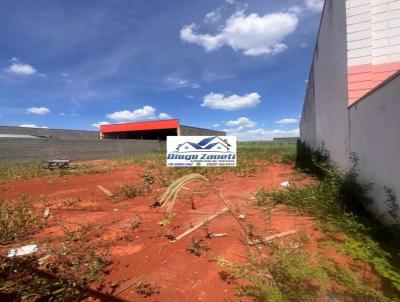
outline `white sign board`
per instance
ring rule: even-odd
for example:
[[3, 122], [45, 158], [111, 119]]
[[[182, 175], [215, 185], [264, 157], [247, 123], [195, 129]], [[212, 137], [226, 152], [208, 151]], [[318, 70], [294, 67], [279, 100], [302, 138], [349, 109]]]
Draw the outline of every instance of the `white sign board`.
[[172, 167], [192, 167], [196, 166], [203, 167], [232, 167], [236, 166], [237, 153], [236, 147], [237, 145], [235, 136], [167, 136], [167, 166]]

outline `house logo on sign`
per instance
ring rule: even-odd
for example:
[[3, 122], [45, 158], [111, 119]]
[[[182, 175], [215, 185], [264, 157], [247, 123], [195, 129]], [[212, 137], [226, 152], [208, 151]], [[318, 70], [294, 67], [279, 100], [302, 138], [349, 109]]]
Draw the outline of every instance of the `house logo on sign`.
[[210, 151], [221, 152], [228, 152], [232, 146], [229, 144], [227, 139], [223, 139], [220, 137], [208, 137], [204, 139], [197, 143], [195, 143], [188, 141], [187, 141], [177, 146], [176, 151], [181, 153], [184, 152], [197, 152], [207, 151], [212, 152]]
[[172, 137], [167, 137], [167, 166], [173, 167], [192, 166], [236, 166], [236, 137], [228, 136], [213, 136], [209, 137], [199, 136], [174, 136]]

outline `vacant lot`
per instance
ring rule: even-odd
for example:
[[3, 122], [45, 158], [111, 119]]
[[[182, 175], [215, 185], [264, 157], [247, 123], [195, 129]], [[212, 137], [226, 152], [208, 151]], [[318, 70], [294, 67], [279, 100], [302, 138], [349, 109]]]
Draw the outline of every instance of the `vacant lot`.
[[[314, 166], [298, 153], [294, 144], [247, 143], [239, 146], [239, 166], [233, 169], [184, 169], [165, 168], [163, 154], [155, 154], [143, 157], [76, 163], [72, 170], [47, 172], [38, 165], [1, 167], [0, 200], [0, 301], [46, 301], [50, 298], [61, 301], [92, 300], [113, 301], [391, 301], [398, 301], [400, 292], [399, 241], [395, 228], [383, 228], [356, 205], [364, 198], [364, 188], [349, 180], [328, 167]], [[178, 193], [171, 214], [159, 205], [168, 187], [178, 179], [189, 174], [202, 174], [207, 181], [195, 181], [184, 184]], [[11, 248], [17, 248], [29, 244], [37, 244], [38, 251], [27, 256], [5, 257]], [[211, 216], [215, 218], [194, 229]], [[179, 236], [192, 229], [186, 236]]]

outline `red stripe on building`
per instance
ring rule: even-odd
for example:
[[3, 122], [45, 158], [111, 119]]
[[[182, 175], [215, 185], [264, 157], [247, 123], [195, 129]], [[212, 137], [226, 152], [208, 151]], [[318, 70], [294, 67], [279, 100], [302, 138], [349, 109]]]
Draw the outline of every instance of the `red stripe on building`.
[[176, 129], [180, 126], [180, 122], [177, 118], [172, 120], [168, 120], [152, 121], [146, 122], [126, 123], [122, 124], [100, 125], [100, 132], [103, 133], [127, 132], [136, 131], [157, 130], [166, 129]]

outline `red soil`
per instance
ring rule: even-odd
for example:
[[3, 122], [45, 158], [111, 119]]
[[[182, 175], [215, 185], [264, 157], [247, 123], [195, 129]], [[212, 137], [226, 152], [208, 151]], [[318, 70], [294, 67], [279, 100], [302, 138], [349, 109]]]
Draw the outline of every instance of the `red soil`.
[[[112, 263], [109, 274], [105, 276], [105, 287], [101, 291], [127, 301], [247, 301], [248, 299], [237, 296], [235, 285], [222, 280], [219, 274], [223, 269], [217, 266], [215, 259], [219, 255], [238, 263], [246, 263], [248, 251], [242, 241], [244, 237], [236, 221], [229, 213], [220, 216], [176, 243], [171, 243], [164, 235], [177, 236], [214, 213], [224, 208], [217, 194], [210, 189], [206, 197], [194, 196], [195, 211], [189, 204], [184, 204], [178, 200], [174, 209], [177, 213], [171, 220], [171, 224], [163, 227], [157, 224], [163, 217], [163, 209], [151, 207], [153, 201], [164, 192], [165, 188], [155, 187], [149, 194], [124, 201], [115, 202], [95, 186], [100, 185], [115, 193], [122, 184], [140, 183], [144, 168], [129, 166], [117, 168], [109, 173], [69, 176], [65, 178], [55, 178], [54, 184], [46, 178], [0, 184], [1, 199], [9, 199], [18, 200], [21, 195], [29, 196], [29, 201], [40, 216], [46, 206], [50, 206], [50, 214], [46, 228], [23, 242], [49, 243], [59, 240], [63, 233], [58, 223], [75, 229], [82, 225], [100, 226], [100, 235], [87, 239], [108, 251]], [[290, 213], [283, 207], [273, 208], [268, 220], [262, 210], [254, 205], [252, 194], [259, 188], [281, 189], [281, 182], [288, 180], [293, 184], [304, 184], [311, 180], [299, 179], [290, 165], [272, 165], [265, 171], [253, 177], [241, 177], [231, 174], [224, 175], [224, 180], [216, 181], [214, 184], [236, 215], [241, 214], [247, 215], [242, 225], [247, 228], [250, 224], [254, 226], [254, 233], [265, 236], [294, 229], [298, 231], [296, 235], [275, 240], [278, 242], [297, 242], [295, 236], [307, 236], [306, 249], [313, 255], [323, 254], [339, 263], [348, 264], [349, 259], [318, 243], [325, 235], [316, 228], [312, 219], [301, 215]], [[135, 286], [140, 280], [159, 287], [159, 293], [146, 298], [135, 293]], [[201, 239], [210, 249], [199, 257], [185, 251], [191, 244], [191, 238]], [[228, 233], [226, 237], [209, 239], [205, 238], [206, 231], [214, 233]], [[138, 229], [132, 230], [129, 223], [135, 217], [140, 217], [142, 223]], [[262, 253], [267, 253], [266, 248], [261, 248]]]

